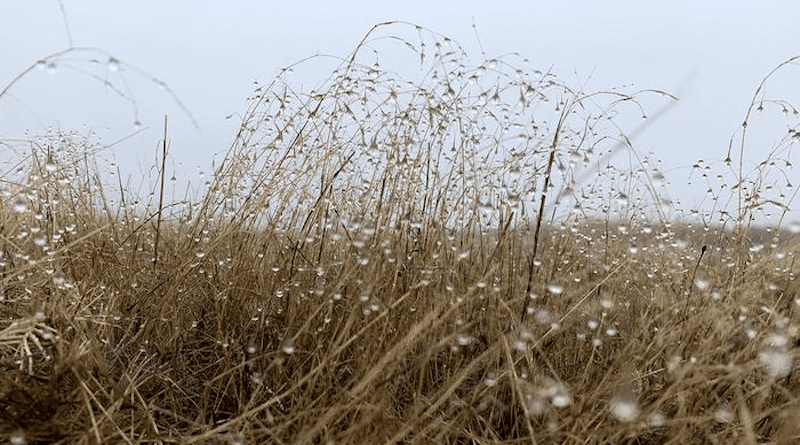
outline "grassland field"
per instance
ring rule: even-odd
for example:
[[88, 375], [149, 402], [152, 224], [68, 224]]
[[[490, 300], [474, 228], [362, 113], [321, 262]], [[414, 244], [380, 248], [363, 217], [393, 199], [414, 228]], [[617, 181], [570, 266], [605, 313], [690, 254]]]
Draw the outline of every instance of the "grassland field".
[[[710, 189], [716, 204], [710, 209], [674, 209], [652, 160], [643, 157], [625, 168], [603, 156], [636, 149], [615, 131], [616, 114], [649, 93], [589, 92], [569, 87], [551, 74], [534, 71], [523, 75], [503, 58], [468, 67], [456, 43], [425, 30], [436, 46], [414, 83], [379, 65], [360, 44], [314, 93], [288, 93], [284, 76], [254, 95], [236, 139], [197, 200], [164, 202], [164, 164], [149, 196], [136, 196], [83, 156], [94, 142], [71, 132], [52, 132], [32, 139], [18, 169], [3, 178], [0, 200], [0, 439], [3, 443], [358, 444], [800, 444], [800, 381], [797, 376], [800, 225], [772, 217], [773, 224], [757, 224], [775, 201], [791, 205], [791, 195], [772, 186], [780, 162], [765, 162], [749, 173], [736, 165], [747, 150], [743, 134], [732, 161], [719, 167], [742, 185]], [[795, 137], [781, 141], [769, 161], [789, 161]], [[370, 33], [403, 31], [403, 23], [376, 26]], [[595, 172], [584, 183], [573, 179], [584, 171]], [[757, 89], [752, 108], [763, 98]]]

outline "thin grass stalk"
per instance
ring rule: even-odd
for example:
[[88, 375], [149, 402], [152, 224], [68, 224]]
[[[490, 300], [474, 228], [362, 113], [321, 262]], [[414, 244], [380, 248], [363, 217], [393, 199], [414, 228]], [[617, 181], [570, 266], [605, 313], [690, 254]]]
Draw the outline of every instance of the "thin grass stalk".
[[163, 200], [165, 184], [166, 165], [166, 161], [168, 145], [167, 139], [168, 119], [167, 115], [165, 115], [164, 122], [164, 135], [162, 156], [160, 174], [160, 186], [157, 223], [153, 250], [154, 250], [153, 264], [154, 268], [157, 266], [159, 256], [158, 255], [159, 242], [160, 238], [163, 206]]
[[[553, 134], [553, 139], [550, 146], [550, 152], [545, 173], [545, 179], [539, 202], [539, 208], [537, 215], [533, 244], [528, 261], [529, 268], [528, 273], [528, 281], [526, 289], [526, 296], [531, 294], [535, 264], [541, 226], [543, 218], [546, 198], [550, 186], [552, 167], [555, 161], [556, 152], [558, 151], [559, 139], [565, 120], [571, 109], [571, 105], [565, 105], [562, 110], [558, 123]], [[523, 306], [520, 318], [523, 322], [527, 311], [527, 302]]]

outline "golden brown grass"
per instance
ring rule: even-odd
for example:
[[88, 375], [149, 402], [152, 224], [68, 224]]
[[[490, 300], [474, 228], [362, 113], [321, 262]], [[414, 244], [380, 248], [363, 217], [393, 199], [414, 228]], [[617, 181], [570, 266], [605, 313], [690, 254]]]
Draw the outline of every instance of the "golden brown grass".
[[[707, 224], [669, 223], [647, 167], [639, 177], [602, 164], [604, 175], [588, 185], [569, 180], [582, 159], [617, 149], [604, 145], [613, 108], [638, 100], [632, 95], [575, 92], [547, 76], [508, 75], [509, 81], [487, 89], [478, 79], [488, 70], [506, 79], [505, 62], [492, 61], [472, 70], [458, 64], [458, 46], [435, 35], [435, 57], [421, 84], [404, 85], [359, 52], [383, 40], [374, 35], [380, 24], [316, 94], [291, 93], [279, 81], [256, 94], [238, 137], [201, 200], [186, 209], [136, 206], [124, 189], [112, 200], [110, 189], [80, 158], [81, 141], [32, 152], [23, 177], [11, 184], [0, 208], [0, 400], [0, 437], [13, 443], [362, 443], [523, 444], [789, 443], [800, 440], [800, 409], [796, 368], [798, 329], [797, 240], [789, 230], [752, 228], [741, 214], [728, 229]], [[564, 215], [553, 216], [567, 205], [541, 179], [553, 167], [553, 182], [578, 204]], [[532, 104], [555, 111], [553, 120], [525, 113]], [[519, 121], [541, 126], [524, 138], [507, 134], [528, 131]], [[492, 102], [491, 94], [519, 96], [525, 100]]]

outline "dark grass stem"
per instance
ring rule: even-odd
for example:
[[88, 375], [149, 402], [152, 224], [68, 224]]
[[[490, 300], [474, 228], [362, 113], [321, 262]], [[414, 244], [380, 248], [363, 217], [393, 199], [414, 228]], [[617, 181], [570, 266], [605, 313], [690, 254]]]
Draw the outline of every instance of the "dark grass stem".
[[572, 105], [563, 107], [556, 127], [554, 131], [544, 177], [544, 182], [539, 201], [539, 208], [537, 213], [533, 244], [528, 259], [528, 280], [526, 288], [526, 293], [520, 319], [524, 321], [527, 310], [527, 297], [531, 295], [535, 264], [540, 233], [544, 213], [546, 197], [549, 191], [551, 178], [552, 168], [555, 161], [559, 143], [559, 138], [566, 118]]
[[160, 174], [160, 187], [159, 194], [158, 215], [156, 225], [156, 229], [154, 245], [154, 249], [153, 266], [156, 267], [158, 262], [159, 256], [158, 251], [161, 232], [161, 227], [163, 207], [164, 187], [165, 189], [166, 162], [168, 146], [168, 116], [165, 114], [164, 123], [164, 134], [162, 156]]

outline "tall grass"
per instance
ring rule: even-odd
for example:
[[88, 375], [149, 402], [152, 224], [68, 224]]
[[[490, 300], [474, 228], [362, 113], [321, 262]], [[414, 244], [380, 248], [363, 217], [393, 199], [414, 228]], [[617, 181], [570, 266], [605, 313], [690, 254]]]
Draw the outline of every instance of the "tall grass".
[[[308, 93], [292, 87], [289, 70], [255, 91], [239, 132], [199, 200], [184, 206], [151, 202], [105, 181], [84, 154], [93, 142], [70, 133], [51, 133], [36, 139], [16, 179], [6, 181], [0, 211], [0, 351], [0, 435], [13, 443], [644, 443], [787, 443], [800, 439], [795, 363], [797, 338], [796, 230], [751, 227], [749, 216], [765, 203], [740, 198], [736, 210], [716, 205], [690, 222], [678, 220], [655, 160], [639, 156], [619, 128], [622, 120], [646, 114], [639, 99], [648, 95], [673, 99], [664, 92], [589, 92], [567, 86], [551, 73], [515, 67], [515, 55], [471, 64], [459, 44], [419, 26], [393, 22], [376, 25], [350, 55], [337, 61], [331, 76]], [[782, 151], [776, 151], [751, 177], [738, 170], [752, 198]], [[633, 162], [624, 168], [608, 159], [622, 149]], [[402, 75], [408, 53], [420, 67]], [[291, 68], [296, 71], [320, 61], [319, 56]]]

